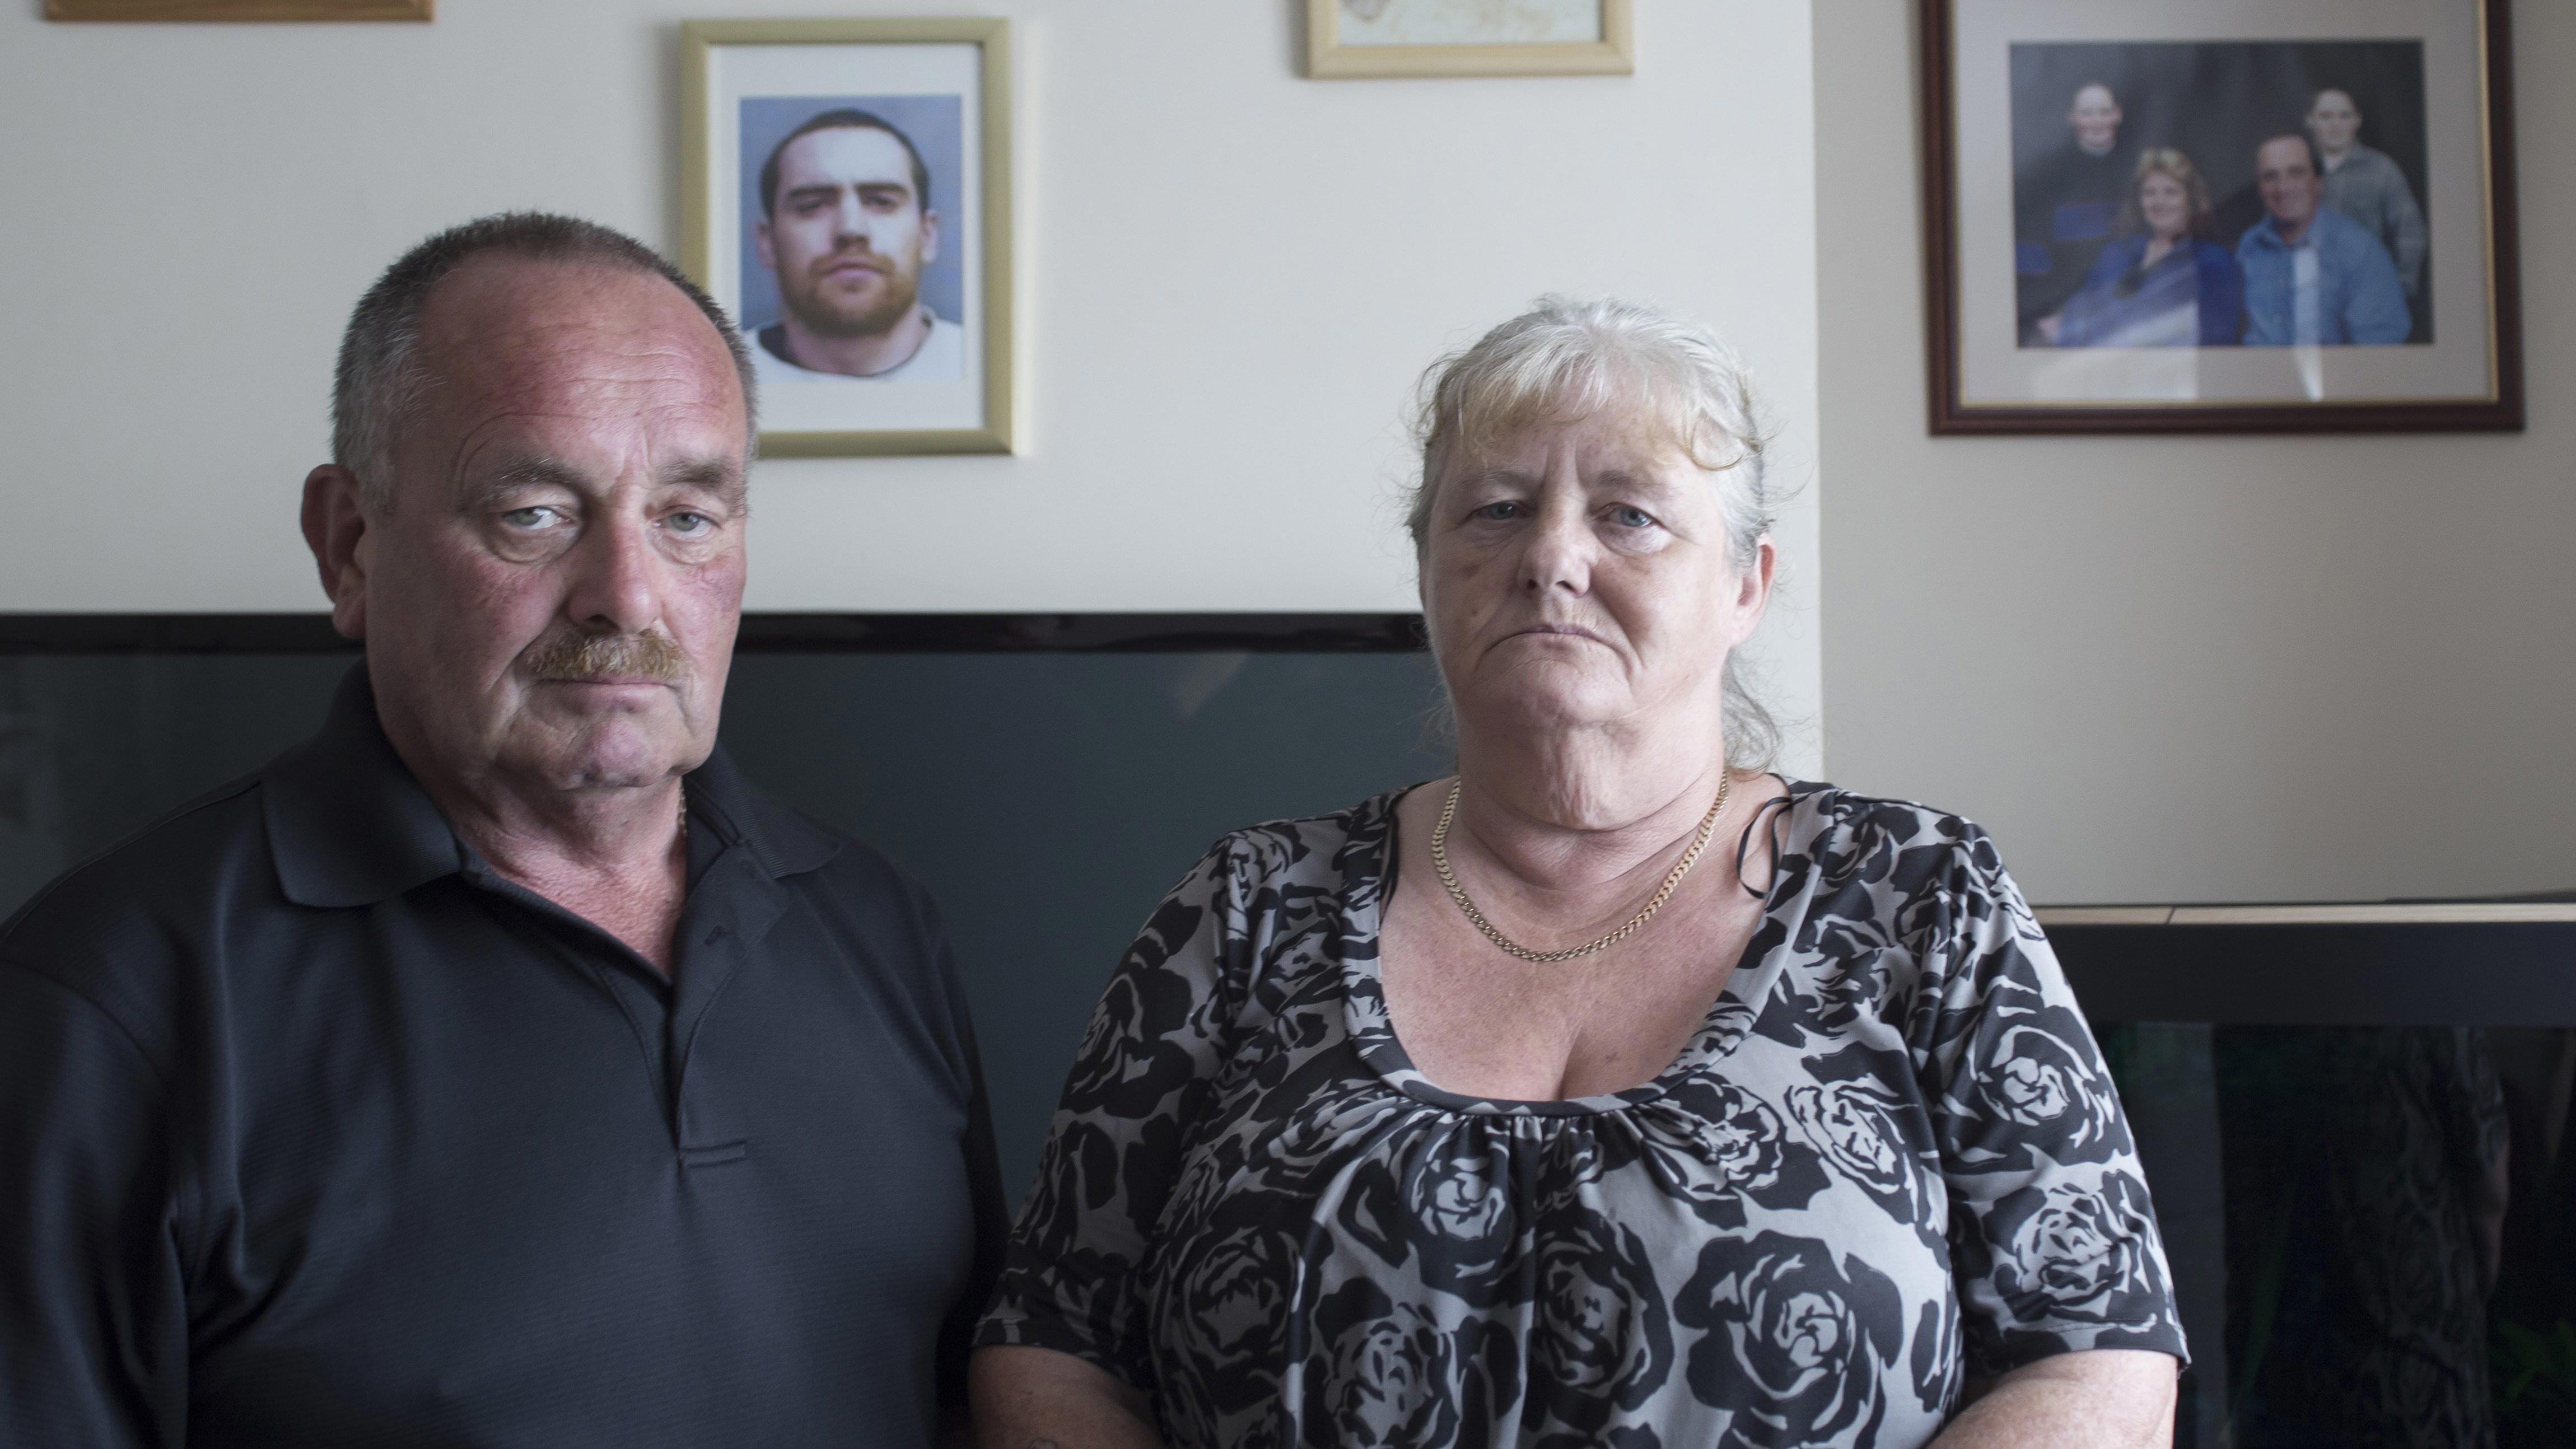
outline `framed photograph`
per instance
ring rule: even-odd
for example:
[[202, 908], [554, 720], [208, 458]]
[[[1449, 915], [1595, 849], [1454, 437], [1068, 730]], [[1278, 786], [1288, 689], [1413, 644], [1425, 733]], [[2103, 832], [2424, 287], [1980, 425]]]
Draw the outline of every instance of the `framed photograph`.
[[2520, 430], [2524, 419], [2511, 118], [2509, 0], [2151, 0], [2113, 6], [2081, 0], [1919, 0], [1931, 432], [1968, 433]]
[[325, 21], [430, 21], [433, 17], [433, 0], [46, 0], [45, 17], [57, 21], [153, 21], [176, 22], [221, 21], [268, 22]]
[[1014, 451], [1008, 22], [997, 18], [691, 22], [683, 25], [682, 267], [737, 318], [759, 374], [761, 451], [771, 457]]
[[1630, 0], [1307, 0], [1308, 75], [1318, 78], [1629, 74], [1634, 71]]

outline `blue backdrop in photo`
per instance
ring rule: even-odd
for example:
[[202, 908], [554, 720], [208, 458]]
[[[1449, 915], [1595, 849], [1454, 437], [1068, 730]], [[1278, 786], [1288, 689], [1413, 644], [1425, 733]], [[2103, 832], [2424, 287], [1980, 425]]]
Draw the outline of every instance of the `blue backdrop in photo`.
[[780, 313], [775, 277], [759, 260], [756, 225], [765, 216], [758, 178], [771, 150], [795, 128], [819, 113], [851, 107], [873, 113], [903, 131], [915, 144], [930, 175], [932, 209], [939, 217], [940, 249], [938, 258], [923, 268], [919, 294], [938, 316], [965, 325], [962, 278], [965, 229], [975, 221], [963, 193], [961, 97], [928, 96], [839, 96], [753, 97], [740, 101], [740, 176], [738, 206], [741, 254], [739, 324], [747, 334], [778, 321]]

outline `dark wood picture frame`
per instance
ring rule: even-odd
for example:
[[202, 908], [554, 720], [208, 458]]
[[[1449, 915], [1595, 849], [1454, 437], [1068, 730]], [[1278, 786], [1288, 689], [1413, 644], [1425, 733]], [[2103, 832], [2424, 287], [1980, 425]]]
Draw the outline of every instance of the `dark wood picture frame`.
[[2482, 400], [2044, 405], [1962, 403], [1961, 390], [1953, 33], [1954, 0], [1917, 0], [1918, 95], [1922, 177], [1930, 433], [1937, 435], [2521, 431], [2525, 420], [2515, 181], [2510, 0], [2469, 0], [2482, 8], [2487, 179], [2493, 396]]
[[435, 0], [46, 0], [45, 17], [51, 21], [183, 22], [431, 21]]

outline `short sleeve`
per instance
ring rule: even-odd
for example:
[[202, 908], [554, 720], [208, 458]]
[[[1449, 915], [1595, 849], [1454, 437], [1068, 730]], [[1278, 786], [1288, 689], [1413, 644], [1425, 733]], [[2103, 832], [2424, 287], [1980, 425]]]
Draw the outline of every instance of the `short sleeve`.
[[978, 1331], [977, 1344], [1037, 1346], [1074, 1354], [1143, 1389], [1150, 1386], [1147, 1326], [1135, 1286], [1179, 1167], [1187, 1125], [1198, 1116], [1223, 1053], [1224, 1024], [1231, 1018], [1221, 989], [1248, 948], [1236, 840], [1216, 846], [1162, 901], [1124, 956], [1090, 1019], [1040, 1157], [1036, 1177], [1007, 1244], [999, 1287]]
[[1937, 908], [1926, 912], [1925, 967], [1939, 971], [1927, 1084], [1950, 1205], [1949, 1241], [1970, 1371], [1995, 1374], [2061, 1352], [2098, 1348], [2148, 1349], [2188, 1357], [2148, 1188], [2109, 1072], [2048, 942], [1984, 836], [1971, 830]]
[[123, 1029], [87, 999], [33, 969], [0, 960], [0, 1446], [180, 1444], [186, 1436], [187, 1320], [172, 1210], [162, 1078]]
[[916, 920], [955, 1026], [956, 1062], [966, 1099], [967, 1118], [960, 1145], [973, 1219], [973, 1249], [968, 1282], [942, 1323], [938, 1340], [935, 1383], [940, 1408], [963, 1413], [968, 1407], [968, 1364], [980, 1312], [988, 1300], [999, 1271], [1007, 1220], [989, 1099], [968, 1005], [960, 981], [953, 950], [936, 906], [926, 892], [915, 886]]

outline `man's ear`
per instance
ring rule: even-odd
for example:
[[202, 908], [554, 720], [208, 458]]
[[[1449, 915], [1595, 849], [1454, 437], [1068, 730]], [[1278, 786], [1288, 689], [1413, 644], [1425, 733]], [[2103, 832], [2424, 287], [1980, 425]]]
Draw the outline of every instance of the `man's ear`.
[[763, 220], [755, 223], [755, 243], [759, 261], [763, 268], [774, 272], [778, 269], [771, 221]]
[[924, 209], [921, 230], [921, 263], [925, 266], [937, 260], [939, 235], [939, 214], [934, 210]]
[[315, 467], [305, 481], [301, 515], [302, 531], [315, 559], [320, 580], [333, 605], [332, 620], [335, 630], [350, 639], [364, 639], [366, 591], [365, 560], [360, 544], [369, 529], [356, 474], [334, 463]]

